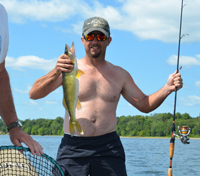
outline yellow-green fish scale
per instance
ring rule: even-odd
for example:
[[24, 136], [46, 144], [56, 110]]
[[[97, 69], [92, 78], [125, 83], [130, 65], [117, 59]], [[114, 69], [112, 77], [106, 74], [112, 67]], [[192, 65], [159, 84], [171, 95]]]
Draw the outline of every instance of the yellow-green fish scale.
[[63, 81], [64, 95], [64, 99], [66, 103], [66, 107], [67, 106], [70, 117], [70, 120], [73, 121], [75, 120], [75, 111], [77, 102], [78, 90], [78, 81], [76, 77], [76, 70], [74, 66], [74, 69], [69, 73], [63, 73]]

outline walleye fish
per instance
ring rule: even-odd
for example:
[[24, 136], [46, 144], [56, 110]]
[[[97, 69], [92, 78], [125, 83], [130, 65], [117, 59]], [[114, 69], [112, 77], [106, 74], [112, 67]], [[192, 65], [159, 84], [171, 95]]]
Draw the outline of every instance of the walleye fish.
[[69, 125], [70, 132], [71, 136], [74, 136], [75, 132], [76, 131], [80, 133], [80, 134], [84, 134], [84, 133], [80, 125], [75, 116], [76, 107], [78, 109], [82, 108], [81, 107], [81, 104], [79, 100], [78, 101], [79, 83], [79, 77], [86, 74], [82, 71], [78, 69], [77, 63], [77, 59], [75, 53], [74, 43], [72, 43], [72, 47], [70, 50], [70, 48], [66, 43], [65, 50], [65, 54], [69, 56], [69, 58], [73, 61], [74, 65], [74, 66], [70, 73], [68, 73], [62, 72], [63, 86], [64, 97], [63, 100], [63, 105], [67, 111], [68, 111], [70, 116]]

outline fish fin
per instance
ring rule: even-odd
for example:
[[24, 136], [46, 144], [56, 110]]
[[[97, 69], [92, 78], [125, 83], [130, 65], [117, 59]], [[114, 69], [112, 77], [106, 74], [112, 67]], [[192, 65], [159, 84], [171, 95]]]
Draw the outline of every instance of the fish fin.
[[76, 131], [80, 133], [82, 136], [84, 133], [78, 121], [76, 120], [74, 121], [70, 121], [69, 123], [70, 133], [72, 137], [74, 136], [75, 132]]
[[76, 122], [75, 126], [75, 130], [81, 134], [82, 136], [84, 134], [83, 130], [78, 121], [76, 119], [75, 124]]
[[72, 42], [72, 46], [70, 50], [72, 54], [75, 54], [75, 51], [74, 42]]
[[82, 70], [78, 69], [76, 72], [76, 78], [79, 79], [80, 79], [80, 76], [84, 76], [85, 74]]
[[68, 48], [69, 48], [67, 44], [66, 43], [65, 48], [64, 54], [68, 55]]
[[72, 121], [70, 121], [69, 124], [70, 133], [72, 137], [74, 136], [75, 132], [75, 130], [74, 125]]
[[79, 111], [82, 107], [79, 99], [77, 101], [77, 105], [76, 107]]
[[64, 97], [63, 99], [63, 103], [62, 101], [63, 105], [68, 112], [68, 110]]
[[79, 79], [80, 77], [79, 71], [77, 69], [76, 74], [76, 78]]
[[79, 74], [80, 76], [84, 76], [85, 74], [82, 70], [78, 69]]

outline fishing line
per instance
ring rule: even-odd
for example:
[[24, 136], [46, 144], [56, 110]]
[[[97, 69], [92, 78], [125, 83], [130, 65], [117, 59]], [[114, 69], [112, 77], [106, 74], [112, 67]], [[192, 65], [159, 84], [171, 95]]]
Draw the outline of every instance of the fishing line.
[[[183, 126], [181, 129], [181, 131], [179, 127], [178, 127], [180, 135], [176, 135], [175, 132], [175, 123], [176, 107], [177, 91], [178, 90], [176, 86], [175, 94], [174, 107], [173, 121], [172, 126], [172, 133], [170, 141], [170, 150], [169, 154], [170, 158], [170, 162], [168, 172], [168, 176], [172, 176], [172, 161], [174, 153], [175, 141], [175, 136], [178, 136], [180, 138], [181, 142], [185, 144], [189, 144], [188, 140], [190, 139], [186, 136], [188, 136], [190, 132], [190, 129], [188, 130], [187, 126]], [[180, 49], [181, 39], [189, 34], [185, 34], [181, 36], [182, 23], [182, 19], [183, 9], [185, 5], [183, 5], [183, 0], [182, 0], [181, 7], [180, 25], [179, 34], [179, 39], [178, 50], [177, 67], [177, 73], [179, 73], [179, 63]], [[181, 65], [180, 70], [182, 67]]]

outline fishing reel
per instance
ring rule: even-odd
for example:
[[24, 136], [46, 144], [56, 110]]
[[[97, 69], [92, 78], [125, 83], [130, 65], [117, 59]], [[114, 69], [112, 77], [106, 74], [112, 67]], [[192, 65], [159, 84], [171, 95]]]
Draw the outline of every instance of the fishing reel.
[[182, 126], [180, 130], [180, 126], [178, 126], [179, 134], [180, 135], [175, 134], [175, 132], [172, 134], [175, 136], [179, 137], [179, 138], [183, 144], [190, 144], [190, 142], [188, 142], [189, 138], [187, 137], [190, 133], [191, 132], [191, 128], [187, 129], [189, 128], [186, 126]]

